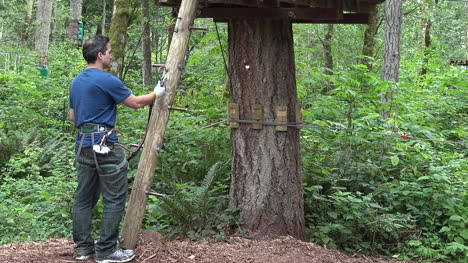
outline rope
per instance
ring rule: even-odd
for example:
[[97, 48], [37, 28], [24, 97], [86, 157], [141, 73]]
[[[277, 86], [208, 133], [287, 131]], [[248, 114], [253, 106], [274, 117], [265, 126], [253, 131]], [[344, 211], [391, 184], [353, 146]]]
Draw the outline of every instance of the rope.
[[200, 129], [195, 130], [185, 133], [180, 134], [175, 136], [169, 137], [168, 140], [183, 136], [189, 134], [197, 132], [201, 130], [213, 127], [225, 122], [227, 121], [225, 120], [224, 120], [211, 124], [208, 125], [200, 128]]
[[468, 142], [458, 141], [444, 140], [416, 137], [405, 135], [388, 134], [375, 132], [369, 132], [351, 129], [343, 128], [335, 127], [337, 128], [323, 126], [312, 124], [307, 124], [305, 125], [287, 125], [289, 126], [293, 126], [302, 128], [317, 129], [323, 129], [333, 131], [338, 131], [352, 133], [356, 133], [374, 135], [385, 137], [390, 137], [399, 138], [407, 140], [426, 141], [431, 141], [445, 143], [453, 144], [468, 145]]
[[220, 47], [221, 53], [223, 60], [224, 64], [224, 68], [226, 72], [227, 76], [229, 80], [230, 87], [232, 87], [232, 84], [231, 75], [228, 68], [227, 63], [225, 56], [225, 53], [222, 45], [218, 28], [217, 24], [215, 21], [215, 25], [217, 36], [218, 42]]

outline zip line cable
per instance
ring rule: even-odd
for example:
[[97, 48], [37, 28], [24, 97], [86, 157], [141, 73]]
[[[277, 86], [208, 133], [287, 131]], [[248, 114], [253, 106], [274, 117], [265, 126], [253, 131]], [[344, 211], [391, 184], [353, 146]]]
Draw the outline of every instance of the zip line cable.
[[300, 123], [281, 123], [262, 121], [246, 120], [224, 119], [223, 120], [207, 125], [195, 130], [177, 135], [167, 138], [169, 140], [180, 137], [190, 134], [202, 131], [202, 130], [215, 127], [223, 123], [232, 122], [242, 123], [247, 124], [260, 124], [270, 126], [284, 126], [296, 128], [311, 129], [318, 129], [331, 131], [336, 132], [345, 132], [350, 134], [355, 133], [373, 135], [381, 137], [390, 137], [402, 139], [406, 140], [421, 141], [430, 141], [442, 143], [452, 144], [456, 144], [468, 146], [468, 142], [436, 139], [417, 137], [406, 135], [389, 134], [376, 132], [370, 132], [352, 129], [343, 128], [337, 127], [330, 127], [307, 123], [304, 124]]

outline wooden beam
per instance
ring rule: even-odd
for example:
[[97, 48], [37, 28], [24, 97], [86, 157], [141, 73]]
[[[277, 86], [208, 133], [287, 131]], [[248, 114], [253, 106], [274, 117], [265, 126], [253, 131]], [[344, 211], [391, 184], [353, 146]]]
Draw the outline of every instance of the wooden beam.
[[[386, 0], [255, 0], [202, 0], [210, 4], [215, 4], [236, 5], [256, 7], [261, 6], [274, 6], [280, 4], [288, 4], [296, 6], [314, 6], [318, 5], [321, 6], [325, 4], [332, 5], [342, 4], [349, 5], [355, 5], [355, 2], [373, 4], [380, 4]], [[180, 5], [181, 0], [155, 0], [155, 4], [160, 5], [169, 5], [173, 6], [176, 5]]]
[[166, 93], [163, 97], [157, 98], [153, 108], [151, 118], [149, 122], [148, 133], [138, 167], [129, 202], [127, 212], [124, 219], [123, 232], [123, 241], [120, 246], [129, 249], [135, 249], [140, 231], [141, 224], [146, 210], [147, 196], [146, 194], [150, 189], [157, 164], [159, 160], [160, 150], [163, 144], [163, 140], [169, 117], [169, 111], [168, 107], [172, 105], [176, 92], [180, 78], [185, 66], [185, 59], [189, 43], [191, 30], [190, 27], [194, 21], [198, 3], [198, 0], [182, 0], [179, 12], [176, 21], [175, 29], [171, 43], [166, 65], [167, 66], [165, 74], [167, 78], [166, 83]]
[[312, 18], [300, 20], [292, 20], [293, 23], [299, 23], [320, 24], [367, 24], [369, 23], [370, 15], [368, 14], [343, 14], [342, 18], [339, 20], [334, 21], [319, 19]]
[[201, 10], [199, 17], [222, 19], [242, 17], [243, 18], [255, 18], [259, 17], [270, 18], [285, 19], [305, 21], [311, 18], [322, 21], [337, 21], [342, 19], [343, 17], [341, 10], [332, 8], [205, 8]]
[[[294, 23], [298, 23], [319, 24], [368, 24], [369, 22], [370, 15], [368, 14], [343, 14], [342, 18], [338, 20], [320, 19], [316, 18], [298, 19], [292, 19], [291, 22]], [[214, 22], [225, 23], [229, 21], [229, 19], [227, 18], [213, 18]]]

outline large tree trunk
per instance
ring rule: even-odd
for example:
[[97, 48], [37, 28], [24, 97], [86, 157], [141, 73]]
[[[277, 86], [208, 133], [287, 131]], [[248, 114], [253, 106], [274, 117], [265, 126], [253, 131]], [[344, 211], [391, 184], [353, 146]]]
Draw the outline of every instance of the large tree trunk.
[[37, 9], [36, 18], [38, 22], [39, 26], [36, 30], [35, 41], [35, 49], [39, 51], [40, 58], [39, 59], [39, 67], [46, 67], [47, 65], [48, 49], [49, 39], [51, 27], [50, 28], [51, 22], [52, 11], [53, 1], [51, 0], [39, 0]]
[[[396, 83], [399, 79], [400, 57], [400, 44], [402, 28], [402, 0], [386, 0], [386, 9], [385, 16], [386, 26], [384, 50], [384, 61], [382, 79], [386, 81], [388, 80]], [[391, 95], [395, 92], [391, 87], [389, 91], [381, 93], [381, 103], [384, 107], [380, 110], [380, 118], [383, 120], [388, 119], [391, 107]]]
[[82, 0], [70, 0], [70, 3], [71, 17], [69, 21], [69, 37], [78, 44], [82, 42], [78, 39], [79, 27], [79, 21], [81, 20], [82, 10]]
[[[288, 235], [301, 239], [305, 238], [303, 199], [300, 171], [299, 132], [298, 128], [290, 127], [285, 131], [277, 131], [274, 126], [264, 125], [262, 130], [253, 130], [251, 124], [241, 124], [240, 128], [232, 129], [231, 133], [232, 169], [232, 179], [230, 193], [230, 205], [240, 209], [245, 229], [250, 230], [255, 237], [270, 237]], [[239, 104], [239, 116], [241, 120], [252, 120], [252, 105], [259, 104], [263, 105], [264, 121], [274, 122], [277, 106], [287, 106], [287, 122], [295, 122], [297, 95], [296, 91], [292, 28], [290, 22], [286, 20], [259, 19], [232, 19], [229, 23], [229, 70], [232, 78], [230, 90], [231, 102]]]
[[122, 77], [124, 61], [127, 35], [127, 30], [130, 16], [129, 11], [129, 0], [116, 0], [114, 3], [114, 10], [112, 18], [109, 36], [112, 48], [113, 59], [111, 65], [110, 72], [119, 78]]
[[142, 63], [143, 75], [143, 83], [145, 87], [150, 86], [152, 81], [151, 72], [151, 46], [150, 23], [149, 0], [142, 0], [141, 5], [142, 15], [143, 15], [141, 27], [142, 33], [142, 47], [143, 59]]
[[362, 53], [363, 57], [361, 61], [362, 64], [366, 65], [370, 72], [371, 70], [372, 72], [372, 66], [371, 59], [374, 55], [375, 39], [375, 37], [377, 33], [379, 17], [378, 14], [378, 10], [377, 5], [373, 5], [371, 6], [369, 23], [366, 27], [364, 34], [363, 46]]

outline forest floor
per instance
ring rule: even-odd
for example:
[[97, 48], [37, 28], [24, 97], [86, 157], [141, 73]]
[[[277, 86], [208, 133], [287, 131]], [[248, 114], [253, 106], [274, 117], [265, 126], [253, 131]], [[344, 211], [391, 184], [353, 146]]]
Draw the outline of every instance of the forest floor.
[[[197, 242], [164, 240], [159, 233], [152, 231], [145, 231], [140, 237], [136, 251], [137, 257], [131, 262], [192, 263], [190, 262], [223, 263], [227, 262], [270, 263], [359, 263], [407, 262], [397, 260], [372, 257], [355, 254], [351, 255], [322, 247], [312, 243], [303, 242], [290, 237], [285, 237], [268, 241], [239, 238], [233, 238], [231, 242], [215, 242], [203, 241]], [[16, 243], [0, 245], [0, 262], [17, 262], [24, 263], [35, 262], [94, 262], [94, 259], [83, 261], [74, 260], [73, 241], [66, 239], [58, 238], [40, 242]]]

